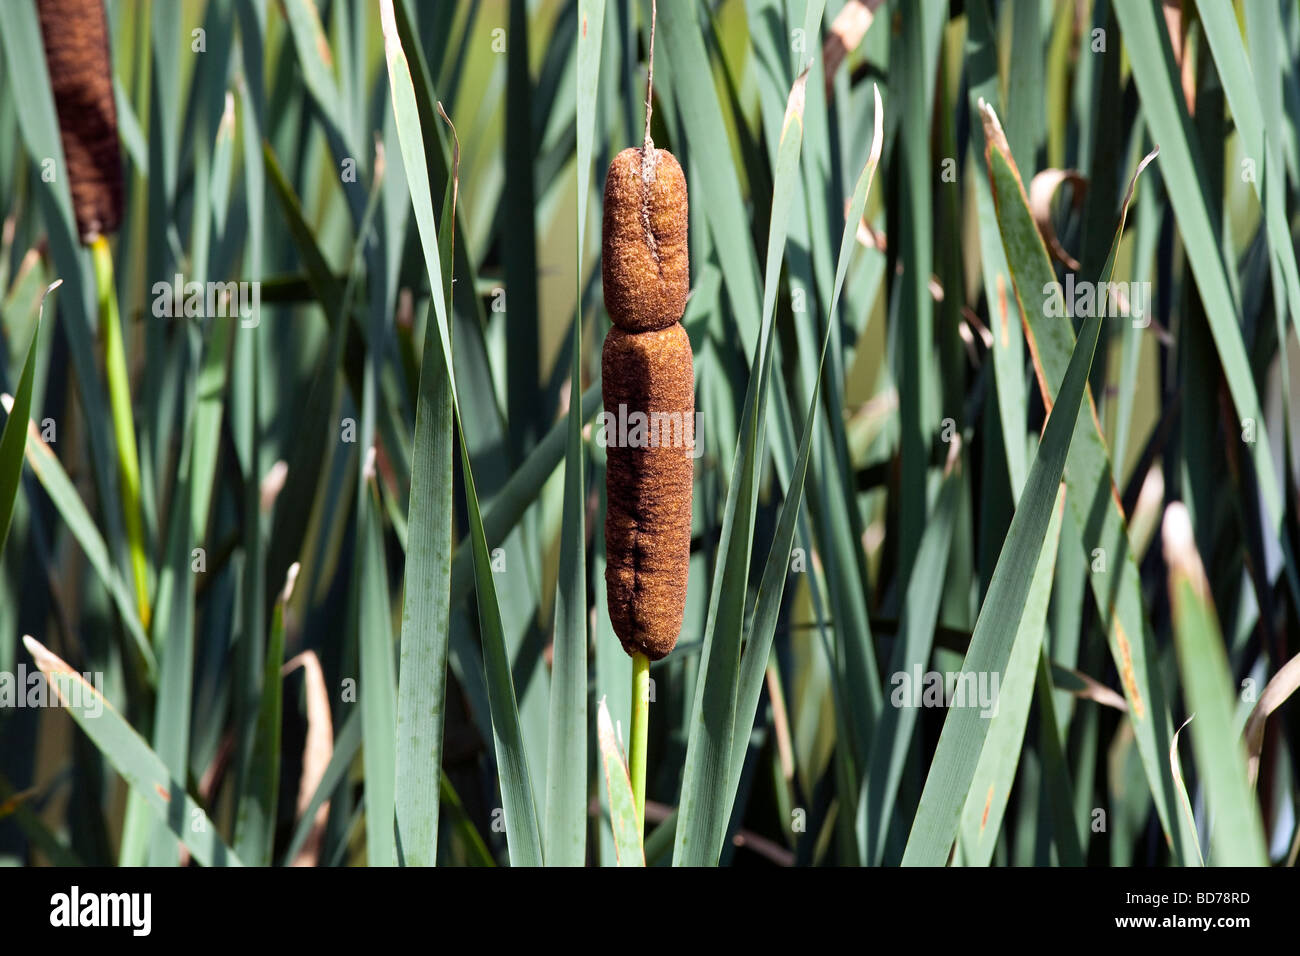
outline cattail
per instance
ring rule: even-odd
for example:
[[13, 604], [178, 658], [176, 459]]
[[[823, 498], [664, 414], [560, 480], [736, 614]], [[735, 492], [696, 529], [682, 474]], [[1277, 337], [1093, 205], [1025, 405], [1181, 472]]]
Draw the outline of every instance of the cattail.
[[614, 630], [633, 662], [634, 699], [630, 772], [639, 820], [643, 825], [648, 711], [648, 662], [665, 657], [675, 646], [683, 620], [689, 572], [694, 440], [694, 377], [690, 340], [680, 324], [689, 290], [687, 182], [673, 154], [653, 147], [651, 121], [656, 3], [652, 0], [644, 147], [624, 149], [612, 162], [606, 180], [603, 226], [602, 278], [607, 309], [616, 327], [607, 334], [602, 357], [602, 393], [607, 416], [632, 426], [607, 448], [606, 580], [608, 609]]
[[679, 163], [667, 150], [632, 148], [621, 151], [612, 162], [607, 175], [604, 199], [602, 277], [606, 307], [613, 322], [628, 333], [663, 329], [677, 322], [683, 314], [689, 286], [688, 205], [686, 182]]
[[80, 237], [85, 244], [116, 230], [122, 219], [122, 173], [106, 19], [101, 0], [38, 0], [38, 12], [62, 141], [75, 216]]
[[624, 149], [611, 163], [606, 182], [603, 224], [602, 278], [607, 309], [615, 326], [606, 337], [602, 358], [602, 390], [607, 419], [620, 422], [618, 437], [609, 443], [607, 460], [606, 583], [610, 620], [624, 648], [633, 658], [662, 659], [674, 648], [684, 616], [690, 553], [694, 426], [694, 378], [690, 341], [680, 322], [689, 289], [688, 204], [685, 179], [677, 159], [650, 143], [648, 113], [645, 147]]
[[653, 147], [651, 124], [656, 3], [652, 0], [644, 144], [618, 153], [608, 171], [604, 198], [602, 276], [606, 307], [616, 327], [607, 334], [602, 356], [602, 391], [606, 414], [620, 423], [618, 439], [607, 446], [606, 578], [608, 610], [614, 630], [633, 662], [634, 703], [629, 768], [639, 822], [644, 825], [644, 809], [649, 662], [665, 657], [675, 646], [683, 620], [689, 572], [694, 433], [694, 378], [690, 340], [680, 324], [689, 290], [688, 201], [685, 177], [673, 154]]
[[90, 247], [93, 261], [109, 399], [117, 445], [122, 507], [141, 624], [148, 630], [151, 618], [148, 566], [140, 493], [139, 461], [133, 423], [129, 376], [114, 282], [112, 256], [107, 237], [121, 225], [123, 200], [122, 171], [107, 24], [102, 0], [37, 0], [38, 14], [58, 120], [75, 218], [81, 242]]
[[606, 580], [609, 614], [616, 633], [628, 654], [642, 653], [650, 660], [662, 659], [675, 647], [685, 608], [690, 552], [694, 425], [694, 379], [690, 341], [683, 327], [675, 321], [665, 329], [635, 333], [612, 328], [606, 337], [602, 357], [602, 390], [606, 412], [617, 421], [631, 421], [633, 413], [641, 412], [641, 436], [633, 423], [627, 434], [609, 442], [607, 461]]

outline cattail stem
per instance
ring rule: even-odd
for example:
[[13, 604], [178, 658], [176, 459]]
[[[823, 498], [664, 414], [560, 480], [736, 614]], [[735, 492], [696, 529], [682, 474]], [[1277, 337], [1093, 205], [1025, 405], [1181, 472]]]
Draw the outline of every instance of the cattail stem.
[[97, 292], [99, 318], [104, 341], [106, 374], [118, 456], [120, 490], [138, 608], [142, 626], [148, 631], [151, 619], [148, 586], [148, 576], [140, 498], [140, 480], [137, 448], [124, 346], [114, 283], [112, 256], [106, 236], [98, 235], [91, 244]]
[[646, 777], [650, 693], [649, 660], [645, 653], [632, 653], [633, 673], [631, 735], [629, 757], [629, 770], [637, 818], [638, 832], [644, 838]]
[[654, 148], [651, 136], [651, 128], [653, 89], [654, 45], [657, 16], [657, 0], [651, 0], [652, 17], [650, 30], [647, 62], [648, 66], [643, 153], [647, 155], [651, 154]]

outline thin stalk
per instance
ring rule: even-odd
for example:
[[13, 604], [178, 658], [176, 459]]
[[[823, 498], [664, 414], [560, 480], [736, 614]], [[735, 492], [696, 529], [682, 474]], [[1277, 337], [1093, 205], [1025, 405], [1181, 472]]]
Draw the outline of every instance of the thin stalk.
[[91, 244], [97, 292], [99, 316], [105, 349], [105, 362], [111, 412], [115, 430], [123, 511], [140, 621], [147, 633], [150, 627], [151, 616], [149, 603], [147, 570], [140, 499], [140, 478], [136, 439], [132, 414], [129, 382], [114, 284], [112, 255], [106, 237], [100, 234]]
[[636, 812], [638, 833], [644, 835], [647, 753], [650, 692], [649, 660], [645, 654], [638, 652], [632, 654], [633, 673], [631, 732], [629, 759], [629, 770]]
[[[649, 660], [645, 654], [635, 651], [632, 655], [633, 669], [631, 734], [629, 756], [629, 769], [637, 822], [637, 832], [644, 841], [645, 825], [645, 797], [650, 693]], [[657, 17], [657, 1], [651, 0], [652, 15], [647, 63], [647, 85], [644, 136], [642, 154], [642, 175], [648, 190], [654, 158], [654, 146], [651, 137], [651, 119], [652, 115], [654, 39]]]

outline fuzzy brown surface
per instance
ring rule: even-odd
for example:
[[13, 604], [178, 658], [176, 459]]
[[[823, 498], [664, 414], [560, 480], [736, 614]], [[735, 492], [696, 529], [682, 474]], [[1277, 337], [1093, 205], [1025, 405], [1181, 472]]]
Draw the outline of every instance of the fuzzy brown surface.
[[620, 402], [631, 412], [680, 414], [685, 436], [673, 428], [671, 441], [666, 427], [661, 427], [658, 447], [619, 447], [616, 429], [607, 429], [607, 460], [606, 577], [608, 609], [615, 632], [628, 654], [639, 651], [652, 660], [662, 659], [673, 649], [681, 628], [686, 598], [690, 553], [693, 462], [689, 446], [694, 424], [694, 383], [692, 354], [688, 335], [679, 323], [665, 329], [635, 334], [611, 328], [602, 353], [602, 388], [605, 410], [618, 419]]
[[58, 119], [73, 205], [80, 238], [87, 244], [97, 236], [115, 231], [122, 219], [122, 178], [120, 152], [105, 15], [101, 0], [38, 0], [38, 12]]
[[602, 265], [602, 277], [606, 307], [613, 323], [624, 331], [639, 332], [666, 328], [683, 317], [689, 287], [688, 200], [685, 178], [677, 160], [666, 150], [655, 150], [648, 190], [643, 174], [643, 152], [639, 147], [622, 150], [609, 166], [604, 195]]

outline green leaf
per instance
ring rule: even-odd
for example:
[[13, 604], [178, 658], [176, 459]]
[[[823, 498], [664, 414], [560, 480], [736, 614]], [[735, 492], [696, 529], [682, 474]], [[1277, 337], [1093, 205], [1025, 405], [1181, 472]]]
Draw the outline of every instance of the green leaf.
[[645, 856], [642, 845], [634, 797], [626, 762], [615, 736], [614, 727], [603, 697], [598, 708], [598, 738], [610, 804], [610, 817], [618, 866], [645, 866]]
[[784, 251], [786, 224], [793, 192], [797, 187], [806, 72], [796, 80], [789, 97], [774, 186], [762, 320], [724, 512], [692, 715], [674, 847], [674, 865], [717, 865], [729, 816], [730, 795], [718, 791], [731, 780], [730, 762], [735, 729], [741, 643], [758, 486], [771, 369], [773, 313]]
[[432, 348], [441, 352], [450, 390], [460, 446], [465, 496], [472, 543], [480, 629], [507, 836], [512, 862], [518, 865], [541, 865], [542, 857], [541, 839], [528, 764], [524, 746], [490, 555], [466, 445], [466, 438], [456, 390], [446, 311], [441, 282], [442, 273], [428, 177], [419, 174], [426, 166], [416, 93], [395, 24], [392, 0], [381, 0], [381, 15], [392, 98], [403, 162], [428, 275], [433, 292], [434, 320], [427, 324], [431, 330], [436, 323], [437, 339]]
[[271, 860], [277, 814], [281, 760], [281, 731], [285, 634], [285, 608], [291, 596], [300, 566], [296, 564], [290, 568], [284, 587], [276, 601], [270, 630], [262, 679], [262, 694], [259, 707], [246, 798], [241, 801], [237, 848], [250, 865], [269, 866]]
[[[1025, 436], [1026, 426], [1026, 404], [1024, 362], [1024, 335], [1021, 324], [1008, 303], [1011, 281], [998, 224], [990, 182], [984, 175], [976, 175], [975, 183], [982, 275], [989, 317], [998, 411], [1013, 499], [1018, 498], [1028, 470]], [[969, 0], [967, 8], [969, 27], [967, 43], [967, 60], [972, 73], [968, 101], [971, 112], [976, 112], [978, 101], [994, 102], [998, 91], [998, 65], [993, 26], [985, 0]], [[970, 123], [972, 145], [982, 159], [984, 145], [980, 124]]]
[[[1285, 172], [1279, 145], [1281, 133], [1281, 89], [1275, 44], [1280, 27], [1277, 3], [1268, 2], [1245, 5], [1246, 23], [1256, 42], [1251, 43], [1258, 75], [1253, 75], [1231, 5], [1196, 0], [1196, 9], [1247, 158], [1264, 167], [1247, 178], [1262, 206], [1270, 252], [1283, 277], [1282, 292], [1295, 327], [1300, 334], [1300, 276], [1284, 208]], [[1259, 90], [1270, 90], [1267, 124]]]
[[100, 332], [102, 336], [112, 422], [116, 446], [124, 522], [126, 530], [140, 619], [146, 628], [150, 628], [151, 618], [149, 590], [150, 570], [146, 547], [141, 504], [141, 479], [129, 381], [113, 271], [112, 255], [106, 237], [100, 236], [92, 244], [92, 254], [99, 306]]
[[988, 732], [963, 810], [960, 835], [965, 865], [988, 866], [992, 858], [1018, 767], [1042, 649], [1064, 508], [1065, 488], [1061, 487], [1043, 548], [1034, 574], [1025, 608], [1002, 681], [998, 684], [997, 709], [990, 719]]
[[[1129, 705], [1140, 754], [1163, 827], [1179, 860], [1185, 858], [1183, 846], [1190, 836], [1176, 811], [1176, 793], [1167, 760], [1171, 725], [1163, 684], [1155, 667], [1154, 638], [1144, 605], [1139, 568], [1129, 543], [1125, 518], [1113, 489], [1112, 468], [1089, 391], [1086, 397], [1091, 414], [1080, 416], [1066, 475], [1067, 507], [1083, 541], [1093, 596]], [[1041, 393], [1048, 407], [1070, 361], [1075, 343], [1072, 323], [1066, 317], [1062, 292], [1028, 207], [1019, 173], [1012, 163], [995, 115], [986, 110], [987, 160], [1016, 300], [1021, 313]], [[1156, 150], [1139, 164], [1120, 209], [1119, 222], [1099, 282], [1110, 282], [1128, 210], [1139, 174], [1158, 155]], [[1099, 315], [1110, 311], [1099, 290], [1093, 312]], [[1089, 560], [1097, 548], [1107, 556], [1104, 564]]]
[[[546, 793], [545, 858], [549, 865], [583, 866], [586, 854], [587, 806], [587, 661], [588, 653], [587, 572], [585, 546], [586, 489], [584, 473], [581, 406], [582, 370], [582, 262], [604, 14], [605, 0], [581, 0], [577, 11], [583, 25], [578, 41], [575, 95], [577, 114], [577, 238], [575, 275], [578, 307], [573, 324], [563, 515], [556, 591]], [[608, 724], [608, 714], [602, 705], [600, 717]]]
[[129, 724], [115, 711], [98, 690], [67, 664], [30, 636], [24, 636], [23, 642], [69, 714], [155, 816], [189, 849], [195, 860], [204, 865], [240, 866], [242, 861], [221, 840], [216, 826], [186, 792], [185, 786], [174, 779], [158, 756]]
[[[961, 485], [961, 470], [955, 466], [945, 477], [937, 503], [931, 513], [918, 548], [903, 604], [898, 636], [887, 668], [887, 686], [892, 686], [900, 674], [909, 683], [924, 672], [930, 659], [949, 558]], [[920, 709], [911, 700], [900, 705], [892, 701], [883, 708], [873, 734], [867, 763], [860, 788], [856, 818], [857, 839], [864, 864], [880, 866], [900, 784]]]
[[909, 580], [923, 531], [929, 519], [932, 499], [928, 471], [930, 441], [940, 422], [938, 365], [934, 347], [934, 308], [929, 286], [933, 269], [933, 165], [930, 138], [937, 56], [944, 5], [931, 0], [922, 0], [903, 20], [898, 46], [891, 45], [891, 79], [898, 80], [898, 163], [899, 217], [894, 240], [907, 267], [897, 280], [895, 301], [897, 348], [901, 474], [899, 486], [899, 572], [903, 581]]
[[[450, 628], [453, 503], [452, 404], [449, 374], [439, 358], [441, 347], [438, 325], [427, 320], [416, 412], [410, 504], [407, 516], [407, 538], [397, 722], [397, 836], [399, 861], [406, 865], [436, 865], [439, 810], [447, 664]], [[456, 182], [454, 174], [445, 198], [440, 251], [446, 274], [440, 281], [444, 293], [450, 294]]]
[[1238, 421], [1253, 423], [1254, 440], [1247, 443], [1269, 523], [1268, 530], [1280, 540], [1286, 556], [1287, 576], [1293, 599], [1300, 602], [1300, 580], [1296, 573], [1287, 535], [1283, 533], [1285, 503], [1277, 476], [1263, 414], [1240, 328], [1241, 307], [1232, 291], [1204, 188], [1203, 164], [1181, 90], [1178, 69], [1172, 57], [1164, 24], [1158, 21], [1154, 3], [1115, 3], [1126, 48], [1143, 54], [1130, 56], [1133, 77], [1152, 136], [1161, 145], [1160, 164], [1171, 204], [1228, 387]]
[[[35, 370], [40, 323], [39, 318], [27, 351], [14, 403], [8, 409], [8, 418], [0, 438], [0, 553], [7, 538], [16, 499], [20, 488], [35, 377]], [[62, 283], [57, 281], [46, 289], [45, 296]], [[43, 296], [41, 310], [43, 317], [44, 301]]]
[[110, 557], [108, 546], [68, 475], [50, 447], [36, 434], [28, 431], [26, 452], [28, 465], [46, 492], [69, 531], [80, 546], [90, 567], [107, 590], [131, 639], [131, 645], [143, 664], [144, 672], [151, 682], [156, 678], [157, 662], [151, 645], [140, 622], [133, 593]]
[[766, 674], [785, 589], [790, 556], [803, 498], [826, 360], [841, 294], [856, 242], [856, 234], [882, 152], [884, 111], [877, 88], [874, 93], [874, 124], [869, 156], [861, 172], [846, 212], [827, 320], [827, 324], [796, 461], [780, 512], [777, 527], [764, 569], [741, 661], [735, 731], [733, 738], [728, 799], [732, 801], [739, 785], [744, 756], [754, 722]]
[[360, 656], [359, 702], [361, 706], [366, 806], [367, 856], [370, 866], [393, 866], [397, 862], [394, 831], [396, 756], [396, 678], [388, 592], [388, 579], [380, 523], [381, 508], [372, 472], [373, 462], [369, 461], [363, 466], [363, 480], [369, 486], [361, 498], [358, 520], [358, 557], [361, 563], [358, 582], [358, 637]]
[[[1001, 686], [1046, 536], [1082, 402], [1102, 319], [1094, 315], [1085, 323], [1048, 421], [994, 573], [962, 666], [962, 674], [989, 681], [995, 674]], [[947, 860], [989, 727], [976, 706], [949, 708], [903, 856], [904, 865], [943, 865]]]
[[[194, 442], [195, 378], [190, 374], [184, 379], [178, 468], [167, 520], [165, 559], [161, 566], [155, 598], [158, 614], [152, 623], [152, 644], [158, 650], [160, 667], [157, 698], [153, 718], [153, 747], [177, 779], [185, 779], [190, 764], [192, 719], [194, 710], [195, 634], [195, 600], [196, 576], [192, 568], [191, 535], [193, 504], [192, 455]], [[150, 866], [174, 866], [180, 863], [179, 847], [162, 826], [155, 826], [149, 854]], [[181, 342], [186, 354], [181, 367], [192, 369], [197, 352], [197, 329], [188, 327]], [[236, 844], [241, 856], [255, 864], [263, 862], [262, 846], [245, 847], [237, 835]], [[240, 814], [244, 812], [245, 795], [241, 793]]]
[[1217, 866], [1267, 866], [1269, 862], [1259, 809], [1247, 775], [1246, 753], [1237, 730], [1235, 686], [1201, 558], [1197, 552], [1187, 507], [1174, 501], [1166, 510], [1163, 525], [1164, 554], [1169, 570], [1169, 594], [1179, 668], [1189, 707], [1196, 716], [1190, 728], [1199, 777], [1205, 787], [1212, 817], [1211, 858]]

